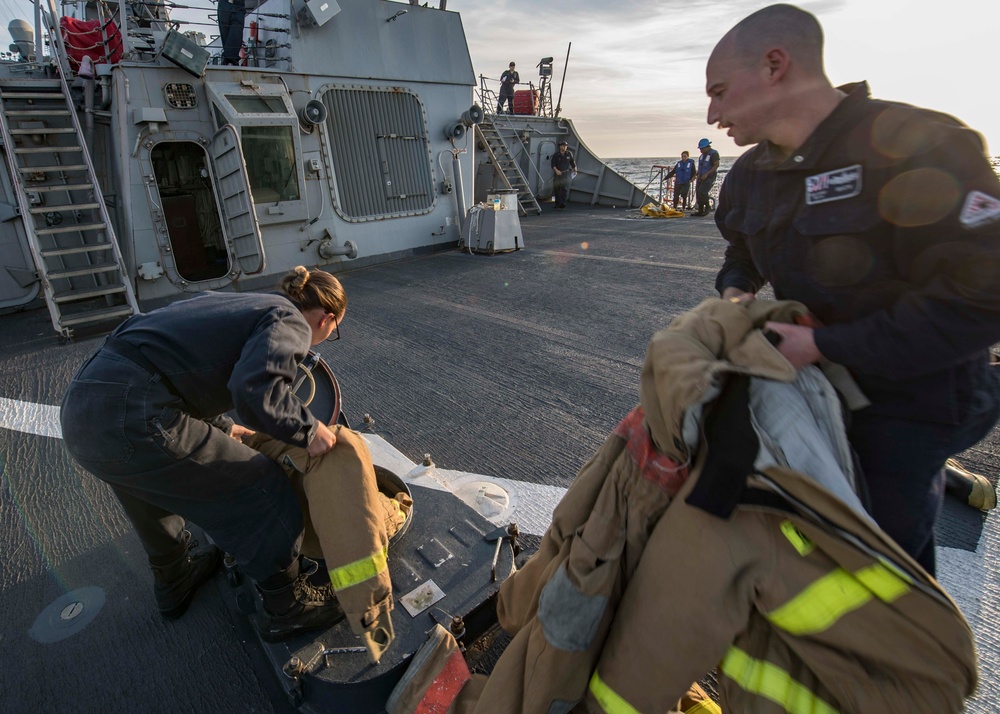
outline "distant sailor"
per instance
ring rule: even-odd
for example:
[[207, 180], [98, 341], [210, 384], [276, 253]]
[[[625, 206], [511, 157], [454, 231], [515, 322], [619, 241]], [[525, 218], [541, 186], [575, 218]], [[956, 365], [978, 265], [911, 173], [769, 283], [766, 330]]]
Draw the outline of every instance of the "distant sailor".
[[553, 154], [550, 162], [553, 173], [553, 185], [556, 208], [561, 210], [566, 208], [571, 183], [577, 170], [574, 154], [568, 150], [568, 142], [563, 140], [558, 143], [558, 151]]
[[218, 0], [218, 21], [220, 33], [220, 43], [222, 47], [222, 65], [239, 65], [240, 59], [240, 52], [243, 46], [244, 26], [246, 10], [245, 5], [245, 0]]
[[699, 216], [706, 216], [711, 210], [711, 203], [710, 192], [717, 178], [717, 172], [720, 162], [719, 152], [711, 148], [711, 141], [705, 137], [699, 141], [698, 146], [701, 153], [698, 163], [696, 197], [697, 205], [697, 211], [692, 215]]
[[691, 183], [694, 177], [695, 169], [695, 165], [694, 160], [690, 159], [690, 155], [688, 151], [682, 151], [681, 158], [669, 172], [667, 176], [668, 181], [672, 176], [675, 180], [673, 204], [674, 209], [678, 209], [678, 202], [686, 210], [689, 206], [688, 198]]
[[497, 110], [498, 114], [503, 113], [503, 107], [505, 103], [508, 105], [508, 114], [514, 114], [514, 86], [519, 83], [519, 75], [515, 68], [515, 62], [511, 61], [508, 69], [501, 75], [500, 84], [499, 100]]

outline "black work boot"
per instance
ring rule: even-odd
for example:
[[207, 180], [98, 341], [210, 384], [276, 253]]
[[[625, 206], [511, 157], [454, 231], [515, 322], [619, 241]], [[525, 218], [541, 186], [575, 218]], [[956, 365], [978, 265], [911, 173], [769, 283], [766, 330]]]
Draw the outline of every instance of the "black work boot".
[[945, 469], [946, 483], [946, 491], [975, 508], [985, 511], [991, 510], [997, 506], [997, 493], [992, 483], [984, 476], [968, 471], [956, 460], [951, 458], [946, 461]]
[[177, 618], [183, 615], [191, 602], [195, 590], [210, 577], [218, 566], [221, 558], [221, 551], [213, 545], [207, 545], [199, 548], [199, 542], [193, 539], [190, 531], [184, 530], [181, 534], [181, 542], [178, 548], [179, 553], [176, 557], [165, 564], [150, 564], [154, 578], [154, 594], [158, 608], [162, 616], [169, 619]]
[[257, 590], [261, 594], [264, 606], [254, 623], [262, 639], [268, 642], [278, 642], [311, 630], [331, 627], [344, 619], [345, 614], [334, 594], [332, 587], [318, 587], [310, 582], [310, 576], [317, 574], [318, 568], [316, 562], [304, 558], [307, 569], [301, 570], [297, 559], [288, 569], [257, 584]]

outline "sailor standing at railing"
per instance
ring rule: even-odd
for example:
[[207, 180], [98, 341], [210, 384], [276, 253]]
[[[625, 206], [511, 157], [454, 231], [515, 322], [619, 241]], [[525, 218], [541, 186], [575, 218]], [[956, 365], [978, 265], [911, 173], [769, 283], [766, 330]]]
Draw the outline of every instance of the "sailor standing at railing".
[[240, 52], [243, 43], [244, 25], [246, 11], [245, 0], [218, 0], [218, 20], [220, 35], [220, 42], [222, 49], [222, 65], [238, 65], [240, 60]]
[[505, 101], [508, 105], [508, 114], [514, 114], [514, 87], [519, 81], [519, 76], [515, 68], [515, 63], [511, 61], [508, 69], [501, 75], [500, 82], [501, 82], [497, 112], [498, 114], [503, 113], [503, 108]]

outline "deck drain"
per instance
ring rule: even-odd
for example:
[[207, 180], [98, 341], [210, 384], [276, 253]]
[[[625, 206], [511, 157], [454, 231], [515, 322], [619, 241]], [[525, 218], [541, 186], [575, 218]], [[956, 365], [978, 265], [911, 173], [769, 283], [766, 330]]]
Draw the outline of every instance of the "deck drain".
[[106, 597], [102, 588], [94, 586], [87, 586], [64, 594], [48, 605], [38, 616], [28, 633], [31, 638], [42, 644], [49, 644], [63, 640], [81, 631], [94, 620], [104, 605]]

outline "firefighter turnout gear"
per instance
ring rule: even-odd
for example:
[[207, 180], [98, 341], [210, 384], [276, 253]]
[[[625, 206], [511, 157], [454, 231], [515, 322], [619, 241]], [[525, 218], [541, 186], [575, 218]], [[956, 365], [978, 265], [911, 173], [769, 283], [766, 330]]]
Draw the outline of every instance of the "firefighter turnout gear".
[[391, 616], [393, 606], [392, 589], [387, 563], [389, 537], [402, 525], [411, 504], [407, 495], [391, 499], [379, 492], [374, 468], [368, 448], [361, 435], [337, 424], [334, 428], [337, 439], [335, 447], [321, 456], [310, 457], [305, 448], [292, 446], [258, 433], [246, 440], [248, 445], [281, 464], [291, 479], [301, 504], [305, 523], [302, 552], [306, 556], [324, 559], [329, 573], [329, 579], [354, 633], [361, 637], [373, 663], [377, 663], [394, 638]]
[[584, 711], [627, 714], [711, 707], [690, 684], [718, 666], [722, 711], [800, 714], [826, 712], [958, 712], [976, 685], [976, 659], [971, 631], [953, 601], [923, 569], [875, 525], [853, 492], [854, 475], [838, 401], [830, 384], [814, 366], [796, 371], [760, 331], [766, 321], [792, 322], [807, 312], [800, 303], [759, 301], [745, 305], [712, 298], [676, 320], [651, 341], [641, 376], [640, 406], [627, 415], [582, 470], [561, 501], [537, 553], [502, 586], [497, 605], [501, 626], [515, 636], [486, 681], [474, 676], [454, 702], [451, 711], [500, 714]]

